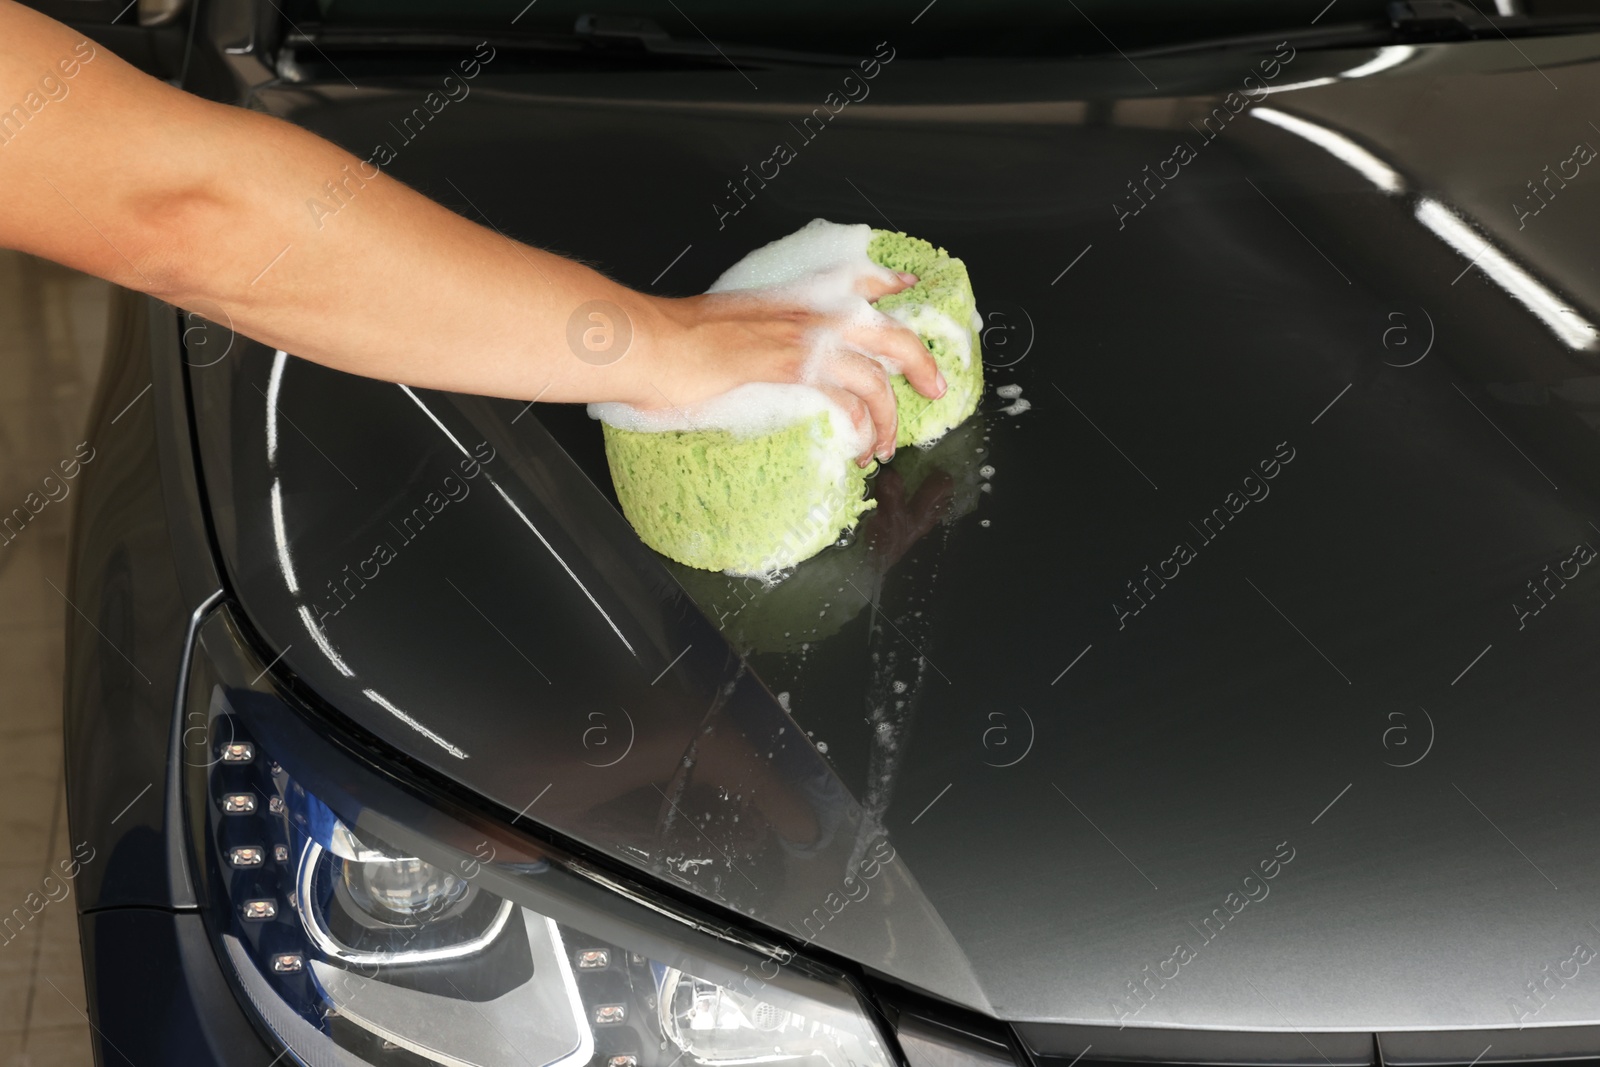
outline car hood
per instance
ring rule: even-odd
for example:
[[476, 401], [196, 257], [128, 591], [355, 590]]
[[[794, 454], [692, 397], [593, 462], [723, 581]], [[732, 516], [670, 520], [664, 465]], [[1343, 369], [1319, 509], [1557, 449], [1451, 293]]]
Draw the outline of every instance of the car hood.
[[[206, 489], [233, 592], [285, 671], [380, 739], [501, 807], [765, 925], [941, 997], [1017, 1021], [1285, 1030], [1539, 1025], [1600, 1019], [1600, 987], [1574, 980], [1536, 999], [1527, 983], [1570, 972], [1596, 937], [1600, 801], [1587, 776], [1599, 739], [1598, 445], [1593, 230], [1600, 217], [1600, 174], [1577, 159], [1597, 135], [1581, 106], [1600, 86], [1596, 37], [1324, 52], [1272, 51], [1004, 65], [895, 59], [818, 134], [801, 123], [843, 83], [831, 70], [707, 71], [590, 74], [491, 70], [424, 125], [404, 126], [430, 80], [282, 85], [257, 103], [357, 150], [391, 146], [390, 173], [505, 233], [580, 256], [639, 288], [697, 293], [741, 254], [816, 217], [905, 228], [966, 260], [985, 319], [986, 394], [975, 417], [932, 449], [903, 455], [874, 479], [878, 505], [859, 534], [771, 587], [683, 569], [643, 547], [615, 507], [596, 426], [581, 409], [430, 393], [346, 376], [239, 340], [227, 357], [190, 368]], [[794, 157], [763, 184], [749, 180], [780, 142]]]

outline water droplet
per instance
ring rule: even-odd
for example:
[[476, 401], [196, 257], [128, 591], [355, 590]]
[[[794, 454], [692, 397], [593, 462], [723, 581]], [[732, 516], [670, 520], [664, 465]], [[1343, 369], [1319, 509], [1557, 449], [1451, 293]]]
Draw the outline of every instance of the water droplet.
[[824, 742], [816, 742], [816, 747], [819, 753], [826, 754], [828, 751], [828, 745]]
[[986, 528], [991, 525], [991, 521], [987, 519], [982, 519], [984, 520], [980, 520], [980, 525]]
[[980, 467], [978, 472], [981, 477], [985, 479], [992, 479], [996, 472], [996, 467], [987, 464]]

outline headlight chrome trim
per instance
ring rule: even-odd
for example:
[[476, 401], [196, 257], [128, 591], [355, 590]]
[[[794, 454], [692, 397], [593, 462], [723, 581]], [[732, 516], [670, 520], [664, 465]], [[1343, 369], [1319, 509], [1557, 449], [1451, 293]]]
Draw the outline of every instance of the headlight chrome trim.
[[402, 950], [394, 952], [363, 952], [351, 949], [337, 941], [324, 923], [318, 909], [310, 906], [314, 877], [324, 850], [315, 840], [307, 840], [301, 854], [297, 878], [298, 899], [303, 903], [298, 909], [302, 926], [311, 942], [328, 957], [353, 966], [381, 966], [439, 962], [467, 957], [483, 951], [503, 933], [516, 906], [510, 899], [504, 899], [489, 926], [477, 937], [439, 948]]

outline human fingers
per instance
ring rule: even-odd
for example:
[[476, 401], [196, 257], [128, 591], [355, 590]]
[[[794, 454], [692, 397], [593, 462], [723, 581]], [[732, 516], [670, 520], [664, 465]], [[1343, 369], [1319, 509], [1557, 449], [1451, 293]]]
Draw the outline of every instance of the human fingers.
[[857, 464], [864, 467], [872, 460], [873, 451], [871, 444], [875, 439], [871, 413], [865, 401], [857, 394], [841, 386], [821, 385], [819, 389], [844, 411], [858, 434], [869, 442], [868, 447], [857, 456]]
[[866, 405], [872, 425], [872, 444], [868, 456], [857, 460], [864, 467], [868, 458], [873, 455], [885, 463], [894, 455], [898, 418], [896, 400], [885, 369], [877, 360], [857, 351], [839, 348], [825, 363], [823, 373], [827, 383], [845, 389]]
[[914, 331], [886, 315], [881, 315], [871, 325], [861, 325], [846, 329], [843, 334], [847, 342], [861, 351], [886, 360], [893, 370], [904, 375], [913, 388], [926, 397], [936, 399], [945, 393], [947, 385], [929, 350]]
[[883, 297], [903, 290], [917, 283], [918, 277], [912, 273], [883, 269], [862, 274], [856, 281], [853, 287], [856, 292], [871, 303]]

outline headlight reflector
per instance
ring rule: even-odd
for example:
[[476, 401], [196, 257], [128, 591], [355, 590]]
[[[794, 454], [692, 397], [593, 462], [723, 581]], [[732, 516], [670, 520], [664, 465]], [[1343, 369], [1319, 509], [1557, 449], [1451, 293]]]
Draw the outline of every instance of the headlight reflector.
[[466, 909], [476, 891], [466, 880], [415, 857], [395, 857], [361, 863], [343, 863], [344, 888], [367, 915], [393, 926], [412, 927], [441, 917], [447, 912]]

